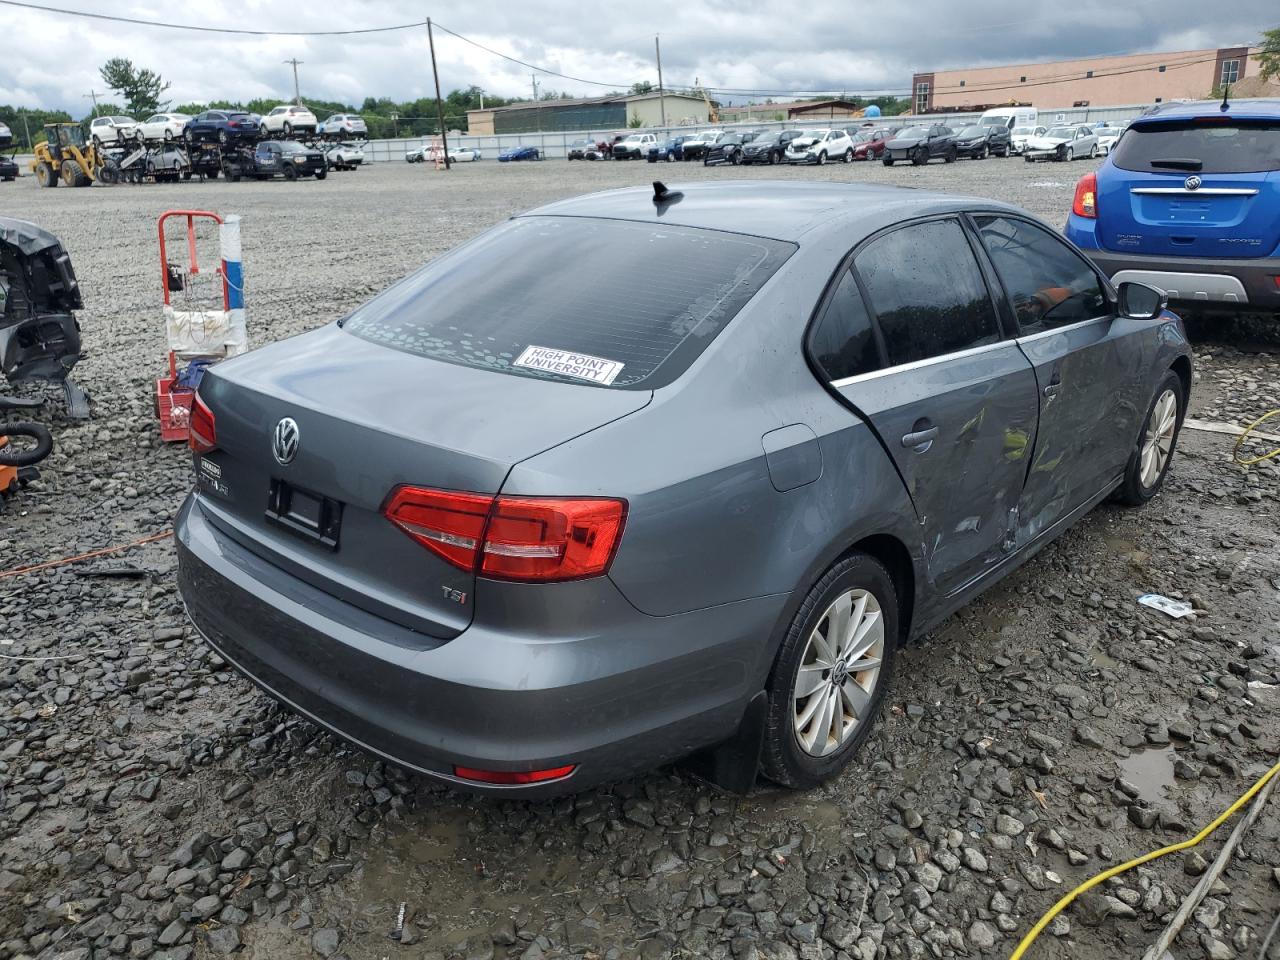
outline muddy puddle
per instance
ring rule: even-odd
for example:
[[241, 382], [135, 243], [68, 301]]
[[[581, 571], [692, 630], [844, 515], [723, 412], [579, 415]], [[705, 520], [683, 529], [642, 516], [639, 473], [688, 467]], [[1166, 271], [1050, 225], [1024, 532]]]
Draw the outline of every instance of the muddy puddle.
[[1131, 784], [1137, 789], [1139, 798], [1154, 805], [1167, 800], [1169, 790], [1175, 785], [1174, 768], [1176, 753], [1172, 747], [1135, 750], [1126, 758], [1117, 759], [1121, 779]]

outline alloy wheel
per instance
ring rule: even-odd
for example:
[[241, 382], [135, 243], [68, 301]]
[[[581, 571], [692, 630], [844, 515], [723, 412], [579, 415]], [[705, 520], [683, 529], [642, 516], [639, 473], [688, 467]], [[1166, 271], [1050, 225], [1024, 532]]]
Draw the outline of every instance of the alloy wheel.
[[818, 621], [808, 639], [793, 686], [793, 728], [798, 744], [808, 755], [820, 757], [830, 755], [846, 743], [861, 723], [867, 720], [871, 702], [880, 676], [885, 650], [884, 619], [880, 603], [874, 595], [865, 589], [854, 588], [839, 595]]
[[1166, 389], [1155, 402], [1145, 432], [1140, 457], [1140, 480], [1145, 489], [1154, 486], [1166, 466], [1170, 456], [1176, 430], [1178, 409], [1177, 397], [1172, 389]]

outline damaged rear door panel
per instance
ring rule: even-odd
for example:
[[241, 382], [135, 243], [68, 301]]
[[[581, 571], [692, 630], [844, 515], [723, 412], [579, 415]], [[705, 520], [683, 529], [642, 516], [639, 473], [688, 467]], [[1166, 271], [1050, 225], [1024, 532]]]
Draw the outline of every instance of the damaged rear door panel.
[[0, 217], [0, 372], [11, 383], [33, 380], [63, 381], [79, 359], [81, 352], [80, 327], [72, 311], [83, 307], [80, 291], [68, 254], [55, 236], [25, 221]]

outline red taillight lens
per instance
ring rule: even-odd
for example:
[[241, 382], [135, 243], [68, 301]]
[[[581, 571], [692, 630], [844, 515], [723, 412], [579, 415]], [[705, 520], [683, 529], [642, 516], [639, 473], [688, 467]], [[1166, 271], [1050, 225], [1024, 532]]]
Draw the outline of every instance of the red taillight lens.
[[394, 492], [383, 513], [419, 543], [461, 569], [496, 579], [543, 582], [579, 579], [602, 575], [607, 571], [619, 544], [626, 516], [626, 502], [607, 498], [563, 498], [503, 497], [402, 486]]
[[1096, 192], [1097, 188], [1096, 175], [1091, 172], [1081, 177], [1076, 186], [1072, 208], [1072, 212], [1079, 216], [1092, 219], [1097, 217], [1097, 203]]
[[480, 571], [482, 575], [506, 579], [540, 581], [577, 579], [601, 575], [607, 571], [619, 541], [625, 518], [625, 504], [620, 500], [598, 499], [498, 497], [485, 536]]
[[192, 405], [189, 422], [189, 445], [192, 450], [198, 453], [206, 453], [215, 449], [217, 445], [215, 416], [197, 394], [194, 398]]
[[462, 779], [485, 783], [504, 785], [515, 785], [545, 782], [559, 779], [569, 776], [576, 768], [576, 764], [549, 769], [524, 772], [490, 771], [460, 766], [454, 766], [454, 775]]
[[415, 540], [459, 568], [470, 571], [474, 570], [486, 522], [494, 500], [492, 496], [409, 487], [402, 487], [396, 490], [383, 513]]

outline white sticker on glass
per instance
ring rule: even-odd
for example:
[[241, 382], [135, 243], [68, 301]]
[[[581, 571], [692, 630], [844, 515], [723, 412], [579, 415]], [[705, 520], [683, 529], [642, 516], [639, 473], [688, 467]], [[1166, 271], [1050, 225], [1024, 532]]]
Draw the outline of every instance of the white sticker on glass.
[[623, 363], [589, 355], [539, 346], [529, 345], [514, 362], [514, 366], [540, 370], [604, 385], [610, 385], [625, 367]]

